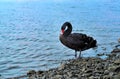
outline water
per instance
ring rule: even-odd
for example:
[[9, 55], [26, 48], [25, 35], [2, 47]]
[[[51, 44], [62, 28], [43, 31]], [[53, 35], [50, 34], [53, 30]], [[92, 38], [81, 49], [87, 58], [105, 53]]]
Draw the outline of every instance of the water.
[[109, 53], [112, 49], [117, 43], [118, 38], [120, 38], [120, 1], [118, 0], [44, 0], [37, 0], [33, 1], [23, 0], [14, 1], [7, 0], [9, 1], [0, 1], [0, 74], [4, 77], [6, 78], [18, 76], [26, 74], [26, 72], [32, 69], [37, 70], [46, 70], [59, 66], [61, 62], [65, 60], [74, 58], [74, 51], [62, 45], [59, 40], [59, 35], [61, 26], [64, 22], [68, 21], [72, 23], [73, 27], [73, 32], [78, 32], [85, 33], [89, 35], [94, 37], [98, 42], [98, 48], [95, 50], [91, 49], [84, 51], [83, 51], [82, 55], [83, 57], [94, 56], [99, 53]]

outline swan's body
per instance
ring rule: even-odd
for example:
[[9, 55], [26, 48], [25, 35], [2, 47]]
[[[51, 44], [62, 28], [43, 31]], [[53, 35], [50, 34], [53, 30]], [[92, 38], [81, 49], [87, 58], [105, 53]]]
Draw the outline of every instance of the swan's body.
[[69, 22], [65, 22], [62, 26], [61, 29], [60, 40], [62, 44], [74, 50], [75, 50], [75, 57], [77, 57], [77, 51], [80, 51], [79, 58], [81, 55], [81, 51], [87, 50], [87, 49], [91, 48], [96, 47], [96, 43], [98, 42], [91, 37], [86, 35], [87, 34], [77, 33], [71, 33], [72, 31], [72, 26]]

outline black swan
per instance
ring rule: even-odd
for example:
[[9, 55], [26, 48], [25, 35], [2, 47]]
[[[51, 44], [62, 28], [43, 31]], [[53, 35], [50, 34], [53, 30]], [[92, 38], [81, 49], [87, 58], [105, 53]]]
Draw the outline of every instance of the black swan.
[[62, 44], [74, 50], [75, 50], [75, 57], [77, 57], [77, 51], [80, 51], [79, 56], [80, 59], [81, 55], [81, 51], [87, 50], [87, 49], [91, 48], [96, 47], [97, 41], [95, 40], [91, 37], [86, 35], [87, 34], [77, 33], [71, 33], [72, 31], [72, 27], [71, 23], [67, 22], [66, 22], [62, 25], [61, 29], [61, 33], [59, 38]]

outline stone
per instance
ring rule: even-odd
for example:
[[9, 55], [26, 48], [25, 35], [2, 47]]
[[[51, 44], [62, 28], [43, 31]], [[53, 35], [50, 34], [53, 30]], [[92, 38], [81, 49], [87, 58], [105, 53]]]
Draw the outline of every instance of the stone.
[[120, 59], [117, 60], [116, 61], [115, 59], [114, 64], [119, 65], [120, 65]]
[[120, 79], [120, 73], [116, 75], [112, 78], [116, 79]]
[[72, 77], [72, 73], [71, 72], [67, 72], [67, 75], [70, 77]]
[[112, 65], [110, 66], [108, 66], [108, 70], [111, 72], [115, 70], [116, 68], [116, 66]]
[[45, 74], [41, 79], [46, 79], [46, 78]]
[[87, 66], [85, 67], [90, 68], [92, 64], [90, 62], [85, 65]]
[[115, 73], [111, 72], [110, 71], [109, 76], [113, 76], [114, 74]]
[[57, 75], [56, 74], [55, 79], [63, 79], [63, 76], [61, 75]]
[[43, 73], [44, 71], [39, 70], [37, 73], [39, 74], [39, 75]]
[[119, 73], [120, 71], [120, 66], [119, 66], [115, 68], [114, 72]]
[[101, 74], [105, 73], [102, 71], [96, 70], [98, 71], [94, 71], [94, 75], [97, 76], [101, 76]]
[[107, 71], [106, 69], [104, 72], [104, 75], [108, 75], [109, 73], [108, 69]]
[[84, 68], [83, 67], [82, 72], [84, 72], [86, 68]]
[[36, 71], [34, 70], [30, 70], [29, 72], [28, 70], [27, 76], [31, 77], [32, 76], [36, 74]]
[[118, 48], [114, 48], [116, 49], [113, 49], [112, 53], [120, 53], [120, 49]]
[[104, 77], [103, 75], [103, 79], [112, 79], [109, 75], [105, 75]]
[[61, 70], [65, 68], [65, 64], [63, 64], [57, 69], [60, 70]]
[[97, 54], [97, 56], [103, 56], [105, 54], [103, 53], [99, 53], [101, 54]]
[[89, 69], [84, 72], [86, 73], [92, 73], [94, 71], [91, 69]]
[[94, 76], [91, 76], [87, 79], [94, 79]]
[[82, 76], [89, 78], [88, 77], [92, 76], [92, 73], [87, 73]]

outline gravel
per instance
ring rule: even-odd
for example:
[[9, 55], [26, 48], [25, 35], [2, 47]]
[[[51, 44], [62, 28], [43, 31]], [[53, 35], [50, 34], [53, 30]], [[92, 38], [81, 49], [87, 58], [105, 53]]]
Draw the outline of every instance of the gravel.
[[[48, 70], [49, 71], [40, 71], [42, 70], [38, 71], [32, 70], [28, 71], [27, 75], [28, 79], [120, 79], [120, 53], [120, 49], [116, 48], [118, 49], [114, 49], [110, 54], [102, 54], [107, 56], [107, 58], [105, 59], [101, 59], [99, 56], [99, 55], [95, 57], [90, 57], [78, 59], [73, 59], [67, 60], [67, 62], [66, 63], [62, 63], [60, 66], [60, 67]], [[113, 51], [116, 50], [118, 51]]]

